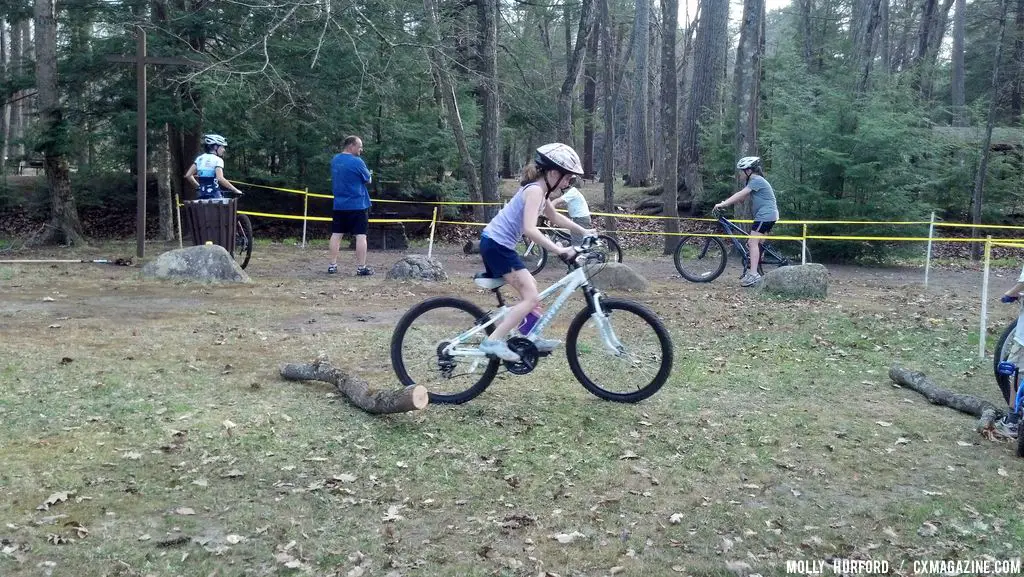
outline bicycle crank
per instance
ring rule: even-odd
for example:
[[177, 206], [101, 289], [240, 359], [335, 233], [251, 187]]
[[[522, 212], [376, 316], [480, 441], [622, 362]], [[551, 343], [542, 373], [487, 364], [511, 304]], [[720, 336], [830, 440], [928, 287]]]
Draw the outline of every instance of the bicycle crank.
[[528, 339], [523, 337], [515, 337], [508, 339], [507, 344], [510, 349], [521, 357], [519, 362], [504, 361], [504, 365], [509, 372], [518, 375], [522, 375], [530, 373], [538, 364], [539, 354], [534, 343]]

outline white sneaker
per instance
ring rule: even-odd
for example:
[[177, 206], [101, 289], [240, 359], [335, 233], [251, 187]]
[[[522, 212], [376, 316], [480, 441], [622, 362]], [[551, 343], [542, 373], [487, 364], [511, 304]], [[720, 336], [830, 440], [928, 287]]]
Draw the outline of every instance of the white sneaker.
[[563, 343], [560, 340], [552, 339], [546, 339], [538, 336], [530, 339], [534, 344], [536, 348], [539, 352], [551, 352]]
[[487, 354], [496, 356], [502, 360], [513, 362], [519, 362], [521, 359], [519, 355], [509, 349], [506, 342], [503, 340], [485, 338], [479, 346], [479, 350]]
[[1008, 422], [1006, 417], [994, 423], [994, 430], [1005, 437], [1016, 439], [1019, 431], [1019, 423], [1015, 422]]
[[762, 280], [762, 276], [757, 273], [748, 273], [742, 277], [740, 283], [742, 287], [749, 287], [757, 284]]

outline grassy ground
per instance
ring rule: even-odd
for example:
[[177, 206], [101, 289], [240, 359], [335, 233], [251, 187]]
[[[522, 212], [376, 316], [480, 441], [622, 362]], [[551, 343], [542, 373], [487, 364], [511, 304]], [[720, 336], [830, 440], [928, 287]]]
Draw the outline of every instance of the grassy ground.
[[[973, 420], [890, 384], [886, 369], [895, 362], [921, 369], [945, 387], [998, 400], [988, 361], [977, 360], [976, 297], [952, 278], [929, 292], [871, 274], [834, 277], [829, 299], [820, 302], [764, 300], [733, 285], [732, 278], [698, 286], [655, 276], [651, 292], [633, 296], [659, 312], [673, 334], [676, 362], [671, 380], [655, 397], [631, 407], [598, 401], [577, 384], [558, 353], [528, 376], [502, 375], [482, 396], [462, 407], [433, 406], [417, 414], [373, 417], [351, 407], [327, 385], [284, 382], [276, 375], [279, 363], [310, 359], [319, 351], [381, 386], [394, 386], [387, 351], [392, 326], [406, 309], [428, 296], [457, 293], [487, 307], [488, 296], [470, 289], [468, 278], [476, 263], [445, 252], [453, 282], [439, 285], [399, 284], [376, 277], [329, 277], [320, 272], [323, 254], [283, 245], [260, 245], [250, 268], [252, 284], [228, 287], [144, 280], [136, 269], [93, 265], [0, 265], [0, 575], [460, 575], [682, 575], [783, 574], [786, 560], [821, 560], [834, 557], [888, 560], [894, 572], [908, 574], [913, 559], [1017, 558], [1024, 538], [1023, 464], [1013, 459], [1010, 444], [987, 441], [973, 432]], [[570, 305], [553, 332], [563, 331], [578, 305]], [[375, 254], [377, 267], [398, 256]]]

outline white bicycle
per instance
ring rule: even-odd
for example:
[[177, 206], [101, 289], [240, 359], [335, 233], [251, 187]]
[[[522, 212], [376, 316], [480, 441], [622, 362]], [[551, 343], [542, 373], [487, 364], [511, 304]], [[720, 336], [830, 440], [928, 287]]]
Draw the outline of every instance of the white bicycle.
[[[673, 347], [669, 333], [658, 316], [643, 305], [630, 300], [607, 298], [591, 284], [589, 275], [598, 270], [585, 266], [603, 262], [604, 254], [594, 244], [596, 237], [586, 237], [569, 267], [568, 274], [539, 294], [542, 301], [561, 291], [532, 329], [531, 334], [541, 334], [575, 290], [582, 289], [587, 305], [571, 322], [565, 340], [566, 356], [572, 373], [587, 390], [603, 399], [619, 402], [638, 402], [656, 393], [668, 379], [673, 363]], [[502, 361], [479, 350], [479, 345], [509, 311], [500, 290], [506, 282], [500, 278], [490, 278], [481, 273], [474, 280], [477, 286], [494, 291], [499, 308], [486, 312], [472, 302], [454, 297], [431, 298], [413, 307], [397, 323], [391, 341], [391, 362], [399, 379], [404, 386], [424, 385], [433, 403], [461, 404], [476, 397], [490, 385], [502, 364], [510, 374], [529, 374], [547, 352], [540, 352], [525, 334], [508, 338], [508, 347], [520, 356], [520, 362]]]

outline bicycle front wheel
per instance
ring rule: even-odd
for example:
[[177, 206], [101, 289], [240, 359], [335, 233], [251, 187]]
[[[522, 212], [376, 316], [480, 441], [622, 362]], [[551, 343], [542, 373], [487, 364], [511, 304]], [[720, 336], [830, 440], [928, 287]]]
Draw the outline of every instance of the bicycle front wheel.
[[524, 236], [516, 246], [516, 252], [531, 275], [535, 275], [543, 269], [546, 263], [548, 256], [547, 250], [526, 238]]
[[251, 221], [247, 215], [238, 213], [236, 222], [235, 243], [234, 250], [232, 254], [234, 258], [241, 268], [245, 268], [250, 261], [253, 245], [253, 231]]
[[588, 391], [605, 400], [632, 403], [648, 398], [661, 388], [670, 374], [673, 362], [673, 346], [668, 331], [657, 315], [642, 305], [628, 300], [606, 299], [599, 302], [608, 322], [607, 330], [602, 330], [588, 308], [578, 313], [569, 327], [566, 340], [566, 352], [569, 366], [573, 374]]
[[[500, 362], [494, 358], [454, 356], [445, 354], [443, 350], [454, 338], [471, 329], [488, 315], [472, 302], [450, 297], [440, 297], [427, 300], [415, 306], [402, 316], [396, 326], [391, 339], [390, 351], [392, 366], [401, 383], [406, 386], [423, 385], [428, 391], [431, 403], [461, 404], [479, 395], [493, 380], [499, 368]], [[490, 325], [461, 346], [468, 348], [476, 347], [494, 328]]]
[[727, 255], [723, 242], [718, 237], [686, 236], [679, 241], [674, 254], [674, 265], [682, 277], [692, 282], [710, 282], [720, 276], [726, 267]]
[[[1011, 401], [1010, 397], [1011, 387], [1011, 377], [1000, 375], [998, 371], [998, 365], [1003, 362], [1009, 359], [1010, 350], [1013, 344], [1013, 335], [1016, 329], [1017, 322], [1016, 318], [1003, 332], [997, 343], [993, 360], [993, 369], [997, 384], [1004, 399], [1008, 406]], [[1020, 370], [1024, 370], [1023, 366]]]

